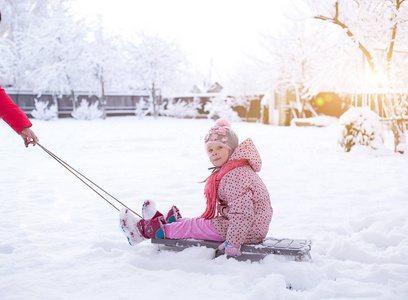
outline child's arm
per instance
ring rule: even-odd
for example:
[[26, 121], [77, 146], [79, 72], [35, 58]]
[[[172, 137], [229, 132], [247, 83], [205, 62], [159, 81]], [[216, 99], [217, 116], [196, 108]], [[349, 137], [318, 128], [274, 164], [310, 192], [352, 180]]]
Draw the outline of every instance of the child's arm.
[[247, 234], [250, 229], [254, 219], [253, 194], [251, 189], [247, 188], [245, 193], [228, 202], [229, 207], [228, 216], [227, 214], [228, 222], [228, 226], [226, 238], [226, 242], [230, 245], [240, 245], [244, 244]]
[[240, 245], [244, 244], [249, 231], [253, 223], [255, 215], [253, 202], [254, 196], [254, 186], [252, 178], [254, 173], [249, 166], [237, 168], [227, 173], [223, 178], [219, 188], [219, 196], [226, 202], [228, 206], [226, 218], [228, 221], [228, 227], [226, 230], [226, 242], [231, 245]]

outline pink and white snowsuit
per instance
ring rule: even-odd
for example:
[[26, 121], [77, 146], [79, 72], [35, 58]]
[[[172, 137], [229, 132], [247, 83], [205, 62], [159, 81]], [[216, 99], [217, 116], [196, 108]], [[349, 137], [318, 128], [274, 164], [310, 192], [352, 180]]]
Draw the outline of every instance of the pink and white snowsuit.
[[256, 173], [260, 171], [262, 164], [260, 156], [252, 140], [248, 138], [236, 148], [229, 160], [247, 159], [249, 164], [235, 168], [230, 171], [223, 176], [219, 184], [218, 191], [218, 196], [220, 200], [220, 216], [208, 220], [203, 218], [183, 219], [177, 222], [166, 225], [165, 236], [170, 239], [189, 238], [203, 239], [219, 241], [225, 241], [231, 245], [256, 244], [261, 242], [267, 235], [273, 212], [268, 191], [260, 177]]

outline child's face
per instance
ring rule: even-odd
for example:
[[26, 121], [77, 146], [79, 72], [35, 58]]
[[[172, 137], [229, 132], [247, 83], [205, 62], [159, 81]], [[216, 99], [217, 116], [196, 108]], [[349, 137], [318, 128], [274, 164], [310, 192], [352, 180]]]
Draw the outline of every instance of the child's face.
[[228, 161], [229, 155], [230, 150], [226, 147], [219, 145], [212, 145], [208, 146], [207, 151], [209, 158], [212, 164], [217, 167], [220, 167]]

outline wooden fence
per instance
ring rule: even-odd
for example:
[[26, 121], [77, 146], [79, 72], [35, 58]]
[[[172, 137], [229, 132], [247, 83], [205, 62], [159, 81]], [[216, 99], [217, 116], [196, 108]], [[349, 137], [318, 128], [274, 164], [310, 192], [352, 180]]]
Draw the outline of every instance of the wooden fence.
[[[64, 95], [57, 97], [49, 93], [44, 93], [39, 96], [30, 91], [19, 91], [7, 90], [6, 92], [17, 105], [31, 118], [31, 113], [35, 108], [35, 100], [43, 101], [47, 101], [50, 107], [53, 104], [57, 104], [59, 117], [70, 117], [73, 110], [73, 104], [70, 95]], [[137, 103], [142, 99], [148, 99], [149, 95], [146, 93], [142, 93], [135, 95], [130, 95], [115, 93], [109, 93], [105, 95], [106, 105], [106, 113], [111, 116], [116, 115], [131, 115], [135, 113]], [[80, 92], [76, 94], [79, 103], [84, 99], [88, 101], [91, 104], [99, 100], [99, 98], [93, 95], [89, 95], [83, 92]]]
[[[43, 101], [47, 101], [49, 106], [53, 104], [57, 104], [59, 117], [70, 117], [73, 110], [73, 104], [70, 95], [63, 95], [59, 97], [54, 96], [50, 93], [44, 93], [40, 95], [36, 95], [33, 91], [26, 91], [6, 90], [7, 93], [16, 104], [30, 117], [32, 117], [31, 113], [35, 108], [35, 100]], [[149, 99], [149, 93], [143, 91], [137, 94], [106, 93], [105, 97], [106, 105], [105, 107], [107, 116], [134, 115], [135, 113], [137, 104], [144, 99]], [[261, 117], [261, 96], [256, 99], [252, 100], [248, 108], [241, 106], [232, 107], [244, 121], [259, 121]], [[201, 106], [198, 110], [198, 118], [206, 118], [208, 114], [204, 109], [204, 105], [215, 95], [203, 94], [201, 95], [191, 95], [165, 98], [158, 97], [158, 103], [165, 103], [173, 100], [180, 100], [190, 102], [197, 97], [200, 99]], [[84, 92], [76, 92], [76, 96], [79, 104], [84, 98], [91, 104], [99, 100], [99, 98]]]

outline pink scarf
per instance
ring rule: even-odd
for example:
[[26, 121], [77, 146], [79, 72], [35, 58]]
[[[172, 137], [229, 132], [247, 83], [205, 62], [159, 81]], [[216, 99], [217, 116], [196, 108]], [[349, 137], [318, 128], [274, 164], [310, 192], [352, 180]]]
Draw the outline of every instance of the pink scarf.
[[199, 217], [207, 219], [211, 219], [219, 215], [219, 209], [218, 188], [222, 177], [231, 170], [241, 166], [248, 165], [248, 159], [240, 159], [238, 160], [233, 160], [226, 163], [217, 171], [212, 174], [207, 180], [205, 187], [204, 193], [206, 200], [207, 207], [204, 213]]

